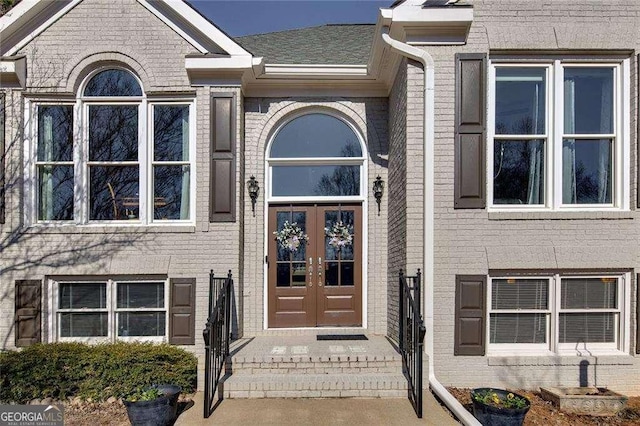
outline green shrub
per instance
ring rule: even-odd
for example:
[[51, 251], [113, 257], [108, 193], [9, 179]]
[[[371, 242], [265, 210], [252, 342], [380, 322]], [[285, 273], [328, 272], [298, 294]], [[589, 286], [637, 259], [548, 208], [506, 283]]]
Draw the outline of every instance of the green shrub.
[[187, 393], [194, 391], [196, 385], [197, 363], [195, 356], [179, 348], [165, 344], [137, 343], [120, 343], [91, 346], [78, 343], [35, 344], [20, 351], [0, 352], [0, 401], [22, 403], [35, 399], [48, 397], [59, 399], [78, 396], [84, 399], [103, 400], [112, 397], [121, 398], [147, 386], [154, 384], [174, 384], [182, 387], [183, 391]]

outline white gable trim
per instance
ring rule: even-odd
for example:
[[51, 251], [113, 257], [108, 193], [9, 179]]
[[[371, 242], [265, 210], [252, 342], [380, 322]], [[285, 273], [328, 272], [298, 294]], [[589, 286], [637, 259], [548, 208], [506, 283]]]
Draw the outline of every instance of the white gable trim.
[[[246, 55], [251, 56], [251, 54], [244, 49], [232, 39], [210, 22], [194, 9], [182, 0], [161, 0], [179, 14], [195, 28], [196, 28], [210, 39], [214, 43], [219, 46], [231, 56], [239, 55], [243, 56]], [[147, 3], [147, 0], [137, 0], [141, 3]]]
[[[182, 0], [153, 0], [165, 4], [183, 18], [185, 22], [203, 35], [216, 45], [232, 56], [252, 56], [244, 49]], [[0, 39], [5, 40], [12, 34], [52, 4], [52, 0], [24, 0], [0, 19]], [[33, 31], [15, 43], [4, 55], [12, 56], [83, 0], [65, 0], [69, 3], [47, 19]], [[153, 1], [145, 0], [137, 0], [140, 4], [151, 12], [202, 53], [208, 53], [208, 50], [182, 29], [180, 25], [163, 14], [153, 6]]]
[[206, 53], [209, 51], [184, 31], [177, 25], [172, 21], [151, 5], [148, 1], [144, 0], [138, 0], [139, 3], [162, 21], [166, 24], [173, 30], [202, 53]]
[[[3, 33], [12, 26], [22, 26], [21, 18], [27, 21], [36, 15], [52, 2], [44, 0], [24, 0], [0, 19], [0, 39], [6, 38]], [[83, 0], [71, 0], [66, 6], [61, 9], [33, 31], [23, 38], [9, 50], [5, 53], [5, 57], [14, 55], [22, 48], [68, 12], [70, 10]]]

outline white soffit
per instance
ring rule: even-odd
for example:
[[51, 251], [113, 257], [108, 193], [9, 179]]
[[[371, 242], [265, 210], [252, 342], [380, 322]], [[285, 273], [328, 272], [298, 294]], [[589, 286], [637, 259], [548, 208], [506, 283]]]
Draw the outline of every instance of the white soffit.
[[390, 21], [390, 33], [392, 37], [413, 45], [465, 44], [467, 36], [473, 20], [473, 7], [467, 6], [423, 7], [421, 2], [408, 1], [392, 9], [382, 9], [379, 21], [383, 20]]
[[18, 56], [20, 57], [4, 58], [0, 58], [0, 88], [25, 88], [26, 80], [26, 60], [24, 56]]

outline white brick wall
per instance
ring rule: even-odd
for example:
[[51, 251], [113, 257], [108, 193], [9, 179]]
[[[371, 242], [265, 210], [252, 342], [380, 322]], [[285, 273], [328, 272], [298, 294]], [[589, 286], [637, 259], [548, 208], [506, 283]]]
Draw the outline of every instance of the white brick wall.
[[[490, 269], [529, 269], [541, 268], [578, 270], [611, 268], [640, 270], [640, 253], [638, 242], [640, 227], [635, 209], [630, 213], [606, 215], [598, 214], [489, 214], [484, 210], [453, 210], [454, 148], [454, 56], [456, 52], [489, 53], [490, 49], [529, 49], [541, 51], [570, 48], [587, 52], [591, 49], [639, 49], [640, 36], [636, 30], [640, 12], [640, 1], [603, 2], [599, 1], [511, 1], [485, 0], [474, 2], [474, 20], [466, 46], [436, 46], [424, 47], [435, 59], [435, 162], [435, 337], [435, 373], [445, 385], [535, 387], [540, 385], [577, 384], [579, 374], [578, 363], [567, 365], [549, 365], [549, 359], [540, 360], [532, 365], [495, 365], [486, 357], [453, 357], [455, 274], [487, 274]], [[633, 344], [629, 356], [620, 358], [627, 364], [621, 367], [618, 361], [592, 363], [589, 374], [598, 385], [610, 385], [622, 390], [640, 393], [640, 362]], [[631, 55], [632, 62], [631, 155], [631, 205], [636, 206], [636, 160], [637, 97], [635, 56]], [[631, 332], [635, 337], [637, 292], [634, 284], [631, 306]]]
[[[237, 221], [233, 223], [209, 223], [210, 95], [216, 91], [237, 93], [237, 110], [242, 111], [243, 101], [240, 87], [191, 87], [184, 66], [184, 56], [197, 51], [135, 0], [93, 0], [82, 2], [22, 49], [27, 58], [28, 91], [40, 93], [75, 91], [88, 71], [100, 65], [118, 62], [129, 66], [141, 78], [144, 91], [196, 91], [196, 142], [196, 223], [195, 227], [86, 228], [70, 226], [63, 229], [22, 228], [22, 138], [20, 129], [23, 118], [20, 91], [7, 91], [7, 223], [0, 228], [0, 348], [12, 348], [14, 344], [13, 316], [14, 308], [14, 281], [18, 279], [41, 279], [53, 275], [114, 275], [161, 274], [170, 277], [195, 277], [197, 281], [196, 292], [196, 346], [184, 346], [199, 357], [199, 372], [203, 371], [203, 344], [200, 332], [206, 322], [209, 291], [209, 270], [213, 269], [217, 275], [224, 275], [231, 269], [234, 275], [236, 304], [233, 319], [234, 334], [238, 333], [243, 282], [241, 255], [243, 215], [242, 139], [242, 115], [237, 116], [237, 170], [236, 185], [239, 195], [236, 200]], [[45, 320], [43, 338], [47, 341], [47, 324]]]

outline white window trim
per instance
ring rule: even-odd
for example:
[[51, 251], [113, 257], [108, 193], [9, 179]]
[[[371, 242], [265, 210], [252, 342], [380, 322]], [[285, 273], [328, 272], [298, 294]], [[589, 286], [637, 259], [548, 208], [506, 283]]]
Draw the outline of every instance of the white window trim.
[[[486, 325], [485, 336], [487, 347], [487, 356], [509, 356], [513, 355], [532, 356], [592, 356], [609, 355], [613, 356], [628, 355], [630, 346], [630, 324], [631, 274], [629, 272], [621, 274], [544, 274], [537, 276], [500, 276], [488, 277], [487, 283], [487, 305], [485, 321]], [[619, 312], [617, 325], [618, 329], [613, 343], [563, 343], [559, 343], [559, 319], [560, 313], [569, 311], [584, 312]], [[547, 312], [547, 344], [502, 344], [490, 343], [491, 324], [490, 319], [492, 313], [529, 312]], [[549, 280], [549, 307], [545, 310], [492, 310], [492, 281], [499, 279], [545, 279]], [[618, 309], [561, 309], [561, 280], [572, 278], [612, 278], [617, 280], [617, 295]]]
[[[487, 210], [497, 212], [530, 212], [553, 211], [583, 212], [588, 211], [630, 211], [630, 141], [631, 137], [630, 80], [630, 62], [628, 58], [618, 61], [585, 59], [580, 62], [573, 60], [563, 61], [559, 59], [534, 62], [513, 60], [489, 60], [487, 106], [487, 129], [486, 174], [488, 203]], [[495, 87], [497, 67], [543, 67], [547, 69], [546, 117], [545, 164], [545, 205], [509, 205], [493, 203], [493, 175], [495, 128]], [[611, 135], [590, 135], [604, 138], [610, 137], [614, 146], [612, 157], [613, 181], [612, 204], [602, 205], [598, 204], [562, 205], [562, 138], [564, 134], [563, 121], [555, 118], [563, 116], [564, 104], [561, 89], [563, 85], [564, 67], [609, 67], [614, 69], [614, 121], [615, 133]], [[534, 139], [527, 135], [522, 135], [526, 139]]]
[[[49, 342], [78, 342], [90, 344], [109, 343], [118, 341], [133, 342], [149, 342], [164, 343], [168, 342], [169, 324], [169, 279], [138, 279], [134, 278], [110, 279], [98, 279], [90, 277], [88, 278], [60, 279], [49, 279], [48, 286], [48, 328]], [[96, 284], [106, 283], [106, 309], [86, 309], [85, 312], [106, 312], [108, 316], [108, 335], [104, 337], [61, 337], [58, 313], [63, 312], [82, 312], [82, 309], [59, 309], [59, 284], [88, 283], [92, 282]], [[138, 309], [132, 308], [117, 308], [117, 283], [164, 283], [164, 308], [142, 308]], [[165, 336], [118, 336], [118, 312], [165, 312]]]
[[[74, 226], [95, 227], [115, 226], [119, 227], [160, 226], [191, 226], [195, 224], [197, 194], [196, 175], [196, 98], [166, 98], [159, 97], [149, 100], [143, 91], [143, 96], [121, 97], [85, 97], [83, 93], [86, 86], [93, 76], [102, 71], [117, 68], [112, 66], [98, 68], [88, 75], [80, 86], [75, 102], [45, 98], [25, 101], [25, 136], [24, 153], [25, 199], [24, 218], [26, 226], [61, 227]], [[99, 221], [89, 219], [89, 191], [88, 172], [90, 163], [96, 165], [101, 162], [88, 162], [89, 131], [88, 126], [88, 110], [90, 105], [122, 105], [125, 104], [139, 105], [138, 114], [138, 160], [133, 162], [105, 162], [109, 164], [136, 164], [139, 168], [139, 218], [135, 220], [121, 220]], [[39, 105], [74, 105], [74, 141], [73, 153], [74, 175], [74, 219], [66, 221], [38, 221], [37, 146], [38, 116], [37, 109]], [[179, 163], [188, 164], [190, 169], [189, 219], [153, 220], [153, 202], [149, 202], [153, 194], [152, 162], [154, 142], [153, 137], [153, 105], [187, 105], [189, 109], [189, 161]], [[142, 89], [142, 83], [135, 75], [131, 73]]]

